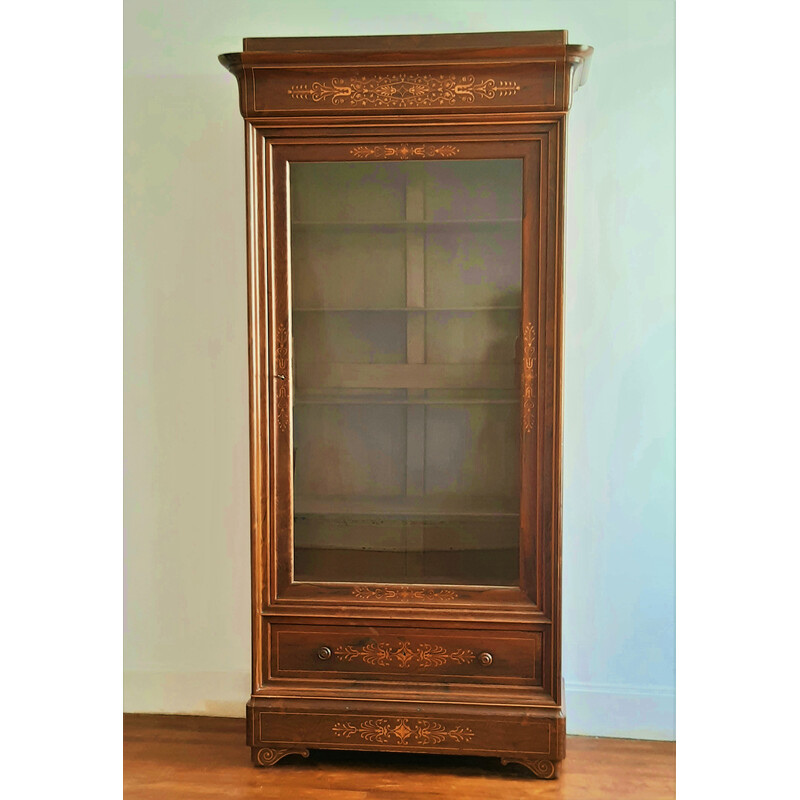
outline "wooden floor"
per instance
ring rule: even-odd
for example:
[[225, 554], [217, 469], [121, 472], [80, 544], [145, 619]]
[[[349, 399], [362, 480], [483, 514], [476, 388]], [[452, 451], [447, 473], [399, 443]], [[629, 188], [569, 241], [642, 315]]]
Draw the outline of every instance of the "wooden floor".
[[502, 767], [497, 759], [486, 758], [312, 750], [308, 760], [293, 754], [271, 768], [256, 768], [251, 764], [243, 719], [141, 715], [124, 715], [124, 779], [126, 800], [197, 798], [271, 798], [337, 800], [428, 798], [455, 800], [522, 800], [534, 798], [662, 800], [675, 797], [675, 743], [568, 736], [568, 753], [559, 780], [539, 781], [521, 766]]

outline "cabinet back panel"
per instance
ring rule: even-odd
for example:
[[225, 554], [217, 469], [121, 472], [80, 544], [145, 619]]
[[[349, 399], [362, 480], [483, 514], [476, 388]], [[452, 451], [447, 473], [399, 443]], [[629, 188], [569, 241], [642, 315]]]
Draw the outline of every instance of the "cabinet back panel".
[[324, 225], [296, 225], [292, 237], [292, 256], [294, 264], [303, 265], [293, 272], [293, 295], [295, 308], [400, 308], [406, 306], [406, 236], [403, 230], [381, 230], [369, 225], [358, 229], [340, 228]]
[[520, 219], [522, 206], [522, 162], [518, 159], [493, 159], [485, 160], [438, 162], [425, 162], [425, 194], [426, 218], [436, 221], [456, 220]]
[[291, 204], [293, 221], [361, 222], [400, 221], [405, 220], [405, 173], [401, 164], [389, 163], [292, 163], [290, 170]]
[[425, 250], [426, 304], [432, 308], [469, 307], [500, 307], [519, 306], [521, 293], [520, 266], [522, 248], [520, 223], [486, 223], [442, 227], [432, 226], [426, 231]]
[[313, 495], [334, 496], [388, 496], [404, 494], [406, 475], [406, 411], [404, 405], [316, 405], [298, 406], [295, 411], [295, 496]]

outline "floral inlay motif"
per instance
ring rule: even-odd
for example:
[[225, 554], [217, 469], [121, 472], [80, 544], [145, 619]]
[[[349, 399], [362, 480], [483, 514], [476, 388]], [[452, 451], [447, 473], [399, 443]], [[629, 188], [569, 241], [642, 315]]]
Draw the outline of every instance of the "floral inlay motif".
[[459, 153], [459, 148], [453, 145], [409, 144], [404, 143], [397, 145], [377, 145], [373, 146], [361, 145], [354, 147], [350, 150], [352, 156], [362, 159], [377, 158], [406, 160], [410, 158], [429, 158], [438, 157], [447, 158], [452, 157]]
[[380, 718], [364, 720], [357, 725], [346, 721], [336, 722], [331, 731], [338, 737], [348, 739], [355, 736], [370, 742], [399, 744], [403, 745], [415, 743], [424, 745], [439, 744], [447, 740], [461, 743], [469, 741], [475, 734], [471, 729], [461, 726], [449, 728], [438, 722], [422, 719], [409, 721], [408, 717], [391, 720]]
[[534, 426], [534, 367], [535, 357], [534, 353], [535, 337], [535, 332], [533, 324], [529, 322], [525, 327], [523, 334], [523, 422], [525, 433], [533, 432]]
[[282, 323], [277, 327], [275, 353], [277, 370], [282, 377], [278, 381], [276, 389], [276, 413], [279, 430], [286, 431], [289, 427], [289, 391], [286, 377], [289, 362], [288, 341], [288, 329], [286, 324]]
[[449, 662], [464, 664], [472, 663], [475, 659], [475, 652], [462, 648], [450, 651], [441, 646], [427, 643], [419, 644], [414, 647], [408, 642], [401, 642], [395, 647], [388, 643], [371, 642], [359, 647], [345, 645], [337, 647], [333, 654], [339, 659], [346, 662], [361, 660], [370, 665], [388, 667], [397, 665], [402, 669], [409, 669], [414, 666], [425, 669], [444, 665]]
[[330, 101], [332, 105], [387, 107], [412, 107], [443, 106], [468, 103], [473, 103], [477, 98], [490, 99], [515, 95], [521, 88], [516, 82], [491, 78], [480, 80], [471, 75], [460, 77], [453, 75], [408, 74], [373, 76], [359, 76], [351, 78], [333, 78], [329, 82], [315, 81], [291, 86], [287, 92], [292, 97], [317, 103]]
[[428, 589], [420, 587], [405, 587], [379, 586], [375, 587], [363, 586], [355, 586], [352, 591], [353, 595], [360, 600], [395, 600], [403, 602], [418, 601], [446, 601], [456, 599], [459, 595], [451, 589]]

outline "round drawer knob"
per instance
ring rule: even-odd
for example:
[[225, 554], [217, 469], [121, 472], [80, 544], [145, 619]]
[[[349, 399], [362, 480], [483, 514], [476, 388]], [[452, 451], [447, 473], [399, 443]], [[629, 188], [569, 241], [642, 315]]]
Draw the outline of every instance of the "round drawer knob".
[[478, 660], [481, 665], [485, 667], [492, 665], [493, 658], [491, 654], [487, 652], [483, 652], [478, 655]]
[[327, 660], [331, 658], [332, 652], [330, 648], [326, 646], [321, 646], [317, 651], [317, 657], [321, 660]]

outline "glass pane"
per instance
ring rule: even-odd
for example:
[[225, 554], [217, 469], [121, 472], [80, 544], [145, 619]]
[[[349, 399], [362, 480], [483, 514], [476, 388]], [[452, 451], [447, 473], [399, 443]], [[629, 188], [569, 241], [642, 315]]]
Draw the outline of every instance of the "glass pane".
[[517, 368], [521, 313], [522, 159], [445, 162], [299, 163], [290, 164], [292, 323], [294, 351], [294, 567], [296, 580], [439, 584], [517, 585], [519, 576], [519, 396]]

